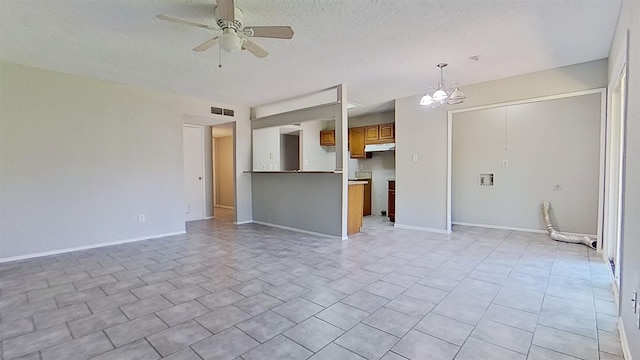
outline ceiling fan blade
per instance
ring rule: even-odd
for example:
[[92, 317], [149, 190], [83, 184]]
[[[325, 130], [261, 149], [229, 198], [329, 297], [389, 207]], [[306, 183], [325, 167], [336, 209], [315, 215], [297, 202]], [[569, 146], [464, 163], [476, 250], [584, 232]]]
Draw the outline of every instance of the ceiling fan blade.
[[290, 39], [293, 37], [294, 33], [290, 26], [252, 26], [246, 27], [243, 30], [247, 36], [256, 37], [273, 38]]
[[208, 50], [208, 49], [217, 44], [218, 40], [218, 36], [208, 40], [194, 48], [193, 47], [193, 51], [197, 51], [200, 52]]
[[258, 58], [263, 58], [267, 56], [268, 52], [267, 51], [256, 44], [247, 39], [244, 39], [243, 43], [242, 48], [247, 50], [252, 53], [252, 54]]
[[220, 30], [216, 27], [215, 27], [208, 25], [194, 22], [174, 17], [161, 14], [157, 14], [156, 17], [160, 19], [172, 22], [188, 25], [207, 29], [212, 30]]
[[222, 20], [230, 22], [234, 22], [235, 19], [234, 14], [235, 7], [234, 2], [233, 0], [217, 0], [217, 4], [220, 17]]

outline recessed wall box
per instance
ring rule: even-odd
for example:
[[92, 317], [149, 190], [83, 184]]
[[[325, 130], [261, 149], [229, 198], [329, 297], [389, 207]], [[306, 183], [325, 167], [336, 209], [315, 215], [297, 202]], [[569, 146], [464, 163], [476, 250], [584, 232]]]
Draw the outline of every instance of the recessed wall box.
[[494, 174], [490, 173], [486, 173], [484, 174], [480, 174], [479, 179], [479, 186], [482, 187], [493, 187], [494, 185]]

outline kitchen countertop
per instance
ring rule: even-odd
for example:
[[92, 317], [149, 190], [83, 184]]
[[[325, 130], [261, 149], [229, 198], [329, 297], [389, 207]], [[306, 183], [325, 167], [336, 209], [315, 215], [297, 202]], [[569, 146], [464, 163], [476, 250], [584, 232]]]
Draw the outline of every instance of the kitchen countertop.
[[368, 183], [367, 181], [350, 180], [348, 181], [348, 185], [364, 185]]

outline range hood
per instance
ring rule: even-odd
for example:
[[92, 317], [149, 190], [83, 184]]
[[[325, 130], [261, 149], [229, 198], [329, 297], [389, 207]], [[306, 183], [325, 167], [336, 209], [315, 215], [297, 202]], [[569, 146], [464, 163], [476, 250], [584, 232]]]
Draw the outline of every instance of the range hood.
[[374, 152], [387, 151], [391, 151], [395, 150], [395, 143], [386, 143], [384, 144], [370, 144], [365, 146], [365, 152]]

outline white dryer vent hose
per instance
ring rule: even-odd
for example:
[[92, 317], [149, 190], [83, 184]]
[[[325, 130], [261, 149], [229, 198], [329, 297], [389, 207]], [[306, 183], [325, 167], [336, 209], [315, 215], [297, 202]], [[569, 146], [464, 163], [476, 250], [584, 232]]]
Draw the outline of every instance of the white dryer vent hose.
[[595, 250], [597, 245], [597, 240], [585, 235], [584, 236], [578, 235], [569, 235], [561, 233], [555, 230], [552, 223], [550, 213], [550, 205], [549, 201], [544, 201], [542, 205], [542, 213], [546, 228], [548, 232], [551, 239], [562, 242], [571, 243], [577, 243], [585, 245]]

